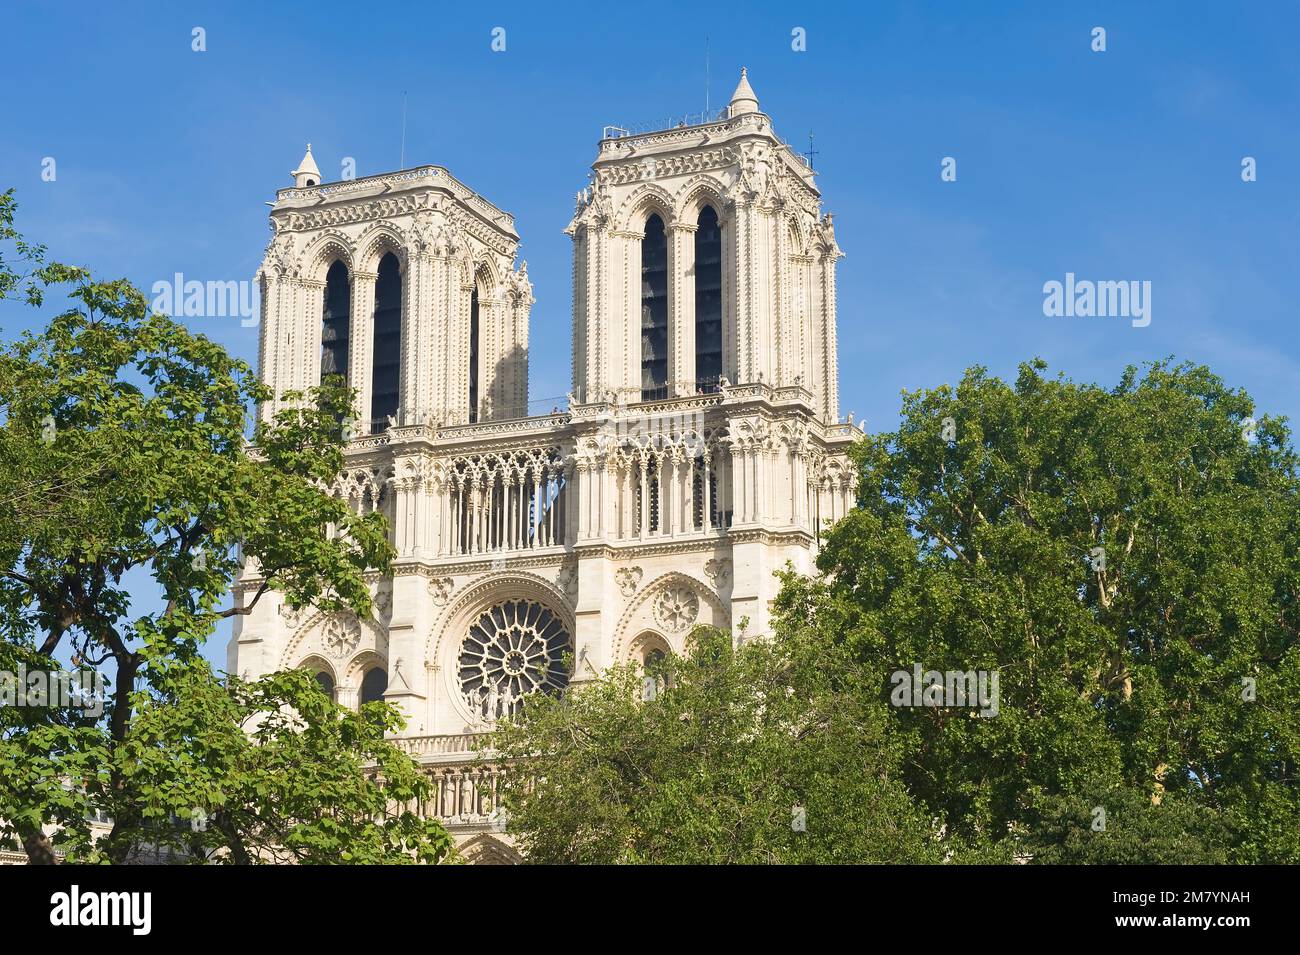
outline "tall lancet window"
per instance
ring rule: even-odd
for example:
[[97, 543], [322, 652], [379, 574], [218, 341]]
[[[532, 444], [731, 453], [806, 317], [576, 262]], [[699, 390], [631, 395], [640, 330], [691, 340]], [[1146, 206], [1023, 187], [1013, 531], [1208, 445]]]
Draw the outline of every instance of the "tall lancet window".
[[363, 706], [372, 702], [382, 702], [388, 686], [388, 677], [386, 671], [380, 667], [375, 667], [366, 672], [362, 680], [359, 697], [359, 704]]
[[322, 380], [331, 374], [347, 377], [349, 361], [350, 293], [350, 281], [346, 264], [336, 260], [327, 271], [322, 320], [320, 375]]
[[395, 416], [398, 408], [402, 317], [402, 293], [400, 267], [396, 256], [391, 252], [384, 255], [379, 264], [375, 292], [375, 306], [373, 326], [371, 429], [373, 433], [380, 433], [387, 427], [389, 416]]
[[333, 700], [335, 693], [335, 682], [333, 678], [329, 673], [322, 671], [315, 672], [315, 678], [318, 684], [330, 699]]
[[477, 285], [471, 290], [470, 309], [469, 376], [469, 422], [474, 423], [478, 421], [479, 413], [479, 339], [480, 335], [479, 314], [479, 303]]
[[368, 703], [382, 701], [388, 685], [388, 678], [385, 670], [379, 667], [375, 667], [366, 672], [361, 684], [359, 701], [362, 706]]
[[667, 398], [668, 310], [667, 246], [664, 223], [656, 213], [647, 219], [642, 247], [642, 308], [641, 331], [642, 378], [641, 395], [642, 401]]
[[707, 205], [698, 216], [698, 228], [695, 234], [695, 307], [696, 389], [702, 392], [717, 392], [722, 372], [722, 329], [721, 232], [716, 211]]

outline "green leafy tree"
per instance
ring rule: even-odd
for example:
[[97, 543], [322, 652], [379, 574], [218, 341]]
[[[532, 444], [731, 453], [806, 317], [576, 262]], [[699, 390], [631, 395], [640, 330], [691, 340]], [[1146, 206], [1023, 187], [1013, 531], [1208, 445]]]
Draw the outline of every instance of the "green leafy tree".
[[230, 863], [374, 864], [411, 861], [433, 863], [451, 856], [452, 840], [439, 823], [414, 811], [431, 796], [428, 779], [416, 763], [384, 738], [385, 731], [401, 726], [393, 707], [380, 703], [366, 704], [359, 713], [341, 709], [322, 692], [313, 675], [303, 670], [275, 673], [253, 683], [233, 678], [218, 684], [202, 661], [192, 666], [170, 666], [165, 675], [137, 693], [138, 712], [122, 755], [132, 789], [143, 801], [150, 848], [163, 847], [196, 860]]
[[[98, 282], [84, 270], [46, 263], [44, 249], [24, 242], [13, 227], [13, 197], [5, 194], [0, 209], [0, 296], [38, 305], [58, 286], [69, 305], [39, 333], [25, 333], [0, 355], [0, 668], [52, 670], [68, 659], [76, 670], [102, 669], [111, 676], [101, 716], [86, 708], [0, 707], [0, 836], [17, 836], [35, 862], [53, 862], [58, 848], [73, 857], [123, 863], [148, 846], [170, 846], [175, 822], [201, 809], [215, 823], [185, 847], [234, 862], [291, 856], [304, 861], [395, 861], [442, 858], [450, 845], [441, 829], [391, 805], [416, 805], [429, 791], [413, 762], [382, 739], [396, 715], [381, 704], [367, 719], [335, 707], [304, 675], [276, 675], [251, 685], [212, 674], [199, 651], [220, 620], [247, 613], [272, 588], [292, 605], [371, 612], [365, 572], [387, 570], [393, 554], [382, 517], [356, 515], [326, 492], [343, 463], [337, 431], [353, 396], [338, 381], [290, 399], [289, 408], [255, 427], [254, 449], [245, 448], [247, 409], [270, 398], [249, 367], [206, 338], [149, 311], [141, 293], [126, 281]], [[262, 584], [231, 607], [224, 605], [244, 559], [260, 572]], [[156, 585], [159, 607], [145, 611], [130, 598], [143, 577]], [[111, 816], [112, 832], [92, 846], [87, 816]]]
[[[905, 394], [900, 429], [867, 439], [855, 452], [861, 476], [858, 507], [826, 534], [818, 581], [789, 576], [779, 602], [783, 628], [839, 635], [884, 703], [894, 670], [996, 670], [1000, 677], [1000, 713], [985, 720], [943, 709], [895, 709], [888, 726], [903, 748], [902, 772], [910, 793], [952, 833], [977, 842], [1013, 845], [1018, 856], [1046, 861], [1300, 862], [1300, 793], [1295, 774], [1300, 740], [1300, 473], [1284, 421], [1259, 417], [1247, 393], [1229, 388], [1205, 368], [1165, 362], [1127, 371], [1113, 390], [1044, 376], [1044, 363], [1032, 362], [1011, 386], [974, 367], [958, 385]], [[1097, 807], [1107, 812], [1106, 829], [1091, 826]]]
[[531, 697], [521, 717], [499, 726], [486, 745], [485, 758], [503, 767], [502, 799], [507, 827], [519, 839], [528, 861], [543, 863], [729, 864], [939, 861], [947, 851], [929, 821], [910, 802], [897, 771], [898, 757], [884, 733], [882, 710], [859, 684], [846, 648], [824, 640], [753, 641], [734, 648], [731, 634], [701, 627], [693, 633], [688, 654], [653, 665], [647, 674], [634, 667], [617, 667], [560, 697]]

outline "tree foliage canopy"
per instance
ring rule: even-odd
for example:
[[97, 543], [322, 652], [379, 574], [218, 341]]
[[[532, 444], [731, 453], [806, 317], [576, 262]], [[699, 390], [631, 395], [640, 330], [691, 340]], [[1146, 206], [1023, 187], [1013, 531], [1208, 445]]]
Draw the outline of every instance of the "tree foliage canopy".
[[[247, 612], [271, 588], [292, 605], [371, 612], [367, 571], [386, 571], [393, 554], [381, 516], [357, 516], [326, 491], [343, 463], [337, 424], [352, 400], [347, 387], [332, 381], [306, 395], [288, 394], [289, 408], [255, 427], [252, 450], [244, 439], [248, 408], [270, 397], [251, 369], [212, 341], [163, 316], [149, 314], [143, 295], [127, 281], [96, 282], [85, 270], [46, 264], [43, 248], [24, 243], [12, 225], [12, 195], [0, 205], [0, 237], [14, 249], [0, 261], [0, 294], [39, 306], [52, 291], [65, 291], [69, 307], [0, 353], [0, 670], [57, 670], [61, 659], [80, 670], [103, 668], [112, 678], [102, 718], [83, 709], [42, 706], [0, 708], [0, 835], [17, 834], [36, 861], [52, 861], [57, 848], [78, 857], [125, 861], [145, 846], [168, 846], [167, 820], [209, 813], [214, 824], [187, 848], [217, 850], [228, 860], [255, 861], [287, 852], [302, 860], [439, 858], [450, 845], [440, 828], [402, 814], [390, 815], [366, 764], [376, 762], [396, 799], [419, 797], [426, 785], [410, 762], [381, 737], [394, 715], [382, 706], [367, 719], [344, 712], [301, 675], [274, 675], [251, 685], [212, 674], [199, 650], [220, 620]], [[232, 606], [222, 606], [245, 559], [261, 573], [259, 587]], [[88, 815], [113, 818], [108, 839], [90, 845]], [[141, 581], [152, 581], [158, 607], [140, 606]]]
[[[506, 758], [535, 757], [508, 793], [512, 827], [540, 860], [778, 861], [1300, 862], [1300, 797], [1295, 778], [1300, 735], [1300, 469], [1283, 420], [1255, 419], [1251, 399], [1201, 367], [1163, 362], [1127, 371], [1114, 389], [1046, 377], [1044, 363], [1032, 362], [1011, 385], [973, 367], [958, 385], [905, 394], [899, 429], [867, 438], [853, 452], [860, 476], [857, 508], [823, 535], [817, 579], [786, 573], [771, 642], [729, 651], [715, 639], [673, 664], [676, 682], [654, 701], [639, 703], [635, 673], [619, 670], [562, 700], [537, 703], [493, 742]], [[891, 676], [919, 665], [926, 671], [982, 671], [999, 676], [998, 715], [980, 718], [969, 708], [891, 706]], [[808, 809], [806, 833], [790, 833], [788, 813], [801, 800]]]
[[[998, 670], [1002, 703], [996, 719], [961, 719], [941, 709], [897, 710], [890, 726], [905, 741], [908, 790], [956, 834], [1016, 843], [1021, 853], [1061, 861], [1218, 861], [1297, 861], [1300, 857], [1300, 795], [1296, 783], [1300, 687], [1300, 472], [1284, 421], [1253, 417], [1251, 399], [1201, 367], [1155, 363], [1142, 374], [1131, 367], [1113, 390], [1046, 377], [1034, 361], [1009, 385], [974, 367], [959, 384], [905, 395], [900, 429], [868, 439], [855, 451], [861, 474], [858, 507], [828, 533], [819, 562], [825, 582], [789, 580], [782, 602], [785, 623], [839, 634], [878, 681], [897, 668]], [[1106, 829], [1092, 829], [1095, 808], [1106, 810]]]
[[887, 738], [883, 713], [851, 669], [835, 665], [845, 651], [827, 643], [754, 641], [735, 648], [730, 633], [700, 627], [692, 634], [689, 652], [643, 671], [621, 666], [561, 697], [530, 697], [523, 720], [502, 726], [491, 739], [492, 758], [507, 766], [503, 789], [506, 818], [530, 862], [703, 864], [936, 861], [942, 857], [927, 820], [911, 805], [898, 774], [898, 753]]

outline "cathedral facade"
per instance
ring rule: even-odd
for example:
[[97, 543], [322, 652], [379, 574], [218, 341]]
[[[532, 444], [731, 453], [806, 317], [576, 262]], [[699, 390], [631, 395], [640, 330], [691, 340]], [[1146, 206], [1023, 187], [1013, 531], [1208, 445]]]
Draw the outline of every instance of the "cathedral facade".
[[[400, 706], [408, 721], [397, 742], [426, 766], [436, 784], [431, 806], [472, 861], [512, 861], [514, 852], [494, 815], [494, 774], [474, 765], [474, 741], [533, 692], [558, 692], [615, 665], [681, 651], [693, 626], [714, 624], [747, 639], [767, 634], [778, 569], [812, 572], [820, 529], [852, 506], [854, 478], [846, 450], [861, 431], [838, 418], [835, 273], [840, 251], [809, 165], [776, 135], [744, 73], [728, 106], [713, 117], [643, 134], [607, 127], [568, 229], [573, 245], [573, 386], [566, 409], [528, 416], [528, 322], [534, 296], [512, 217], [438, 166], [324, 184], [309, 150], [269, 213], [274, 234], [258, 274], [262, 299], [260, 375], [277, 395], [314, 386], [327, 374], [343, 374], [358, 394], [336, 493], [358, 511], [386, 514], [397, 553], [390, 575], [371, 579], [375, 602], [370, 617], [291, 610], [271, 591], [235, 624], [227, 669], [247, 677], [304, 666], [346, 707], [381, 698]], [[248, 599], [261, 580], [252, 562], [239, 581], [237, 599]], [[267, 417], [284, 401], [279, 396], [258, 410]]]

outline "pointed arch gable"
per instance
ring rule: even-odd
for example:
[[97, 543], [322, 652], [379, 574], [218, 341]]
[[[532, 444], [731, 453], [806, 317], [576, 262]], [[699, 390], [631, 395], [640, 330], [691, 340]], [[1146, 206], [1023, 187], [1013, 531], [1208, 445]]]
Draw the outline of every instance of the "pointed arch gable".
[[315, 674], [323, 673], [327, 675], [337, 684], [338, 678], [338, 673], [336, 669], [325, 656], [319, 653], [313, 652], [305, 657], [296, 665], [295, 669], [306, 669]]
[[674, 214], [675, 203], [672, 195], [665, 189], [656, 183], [648, 183], [635, 190], [624, 200], [616, 220], [619, 224], [619, 229], [630, 232], [640, 232], [644, 230], [644, 224], [651, 214], [658, 213], [667, 230], [676, 220]]
[[812, 236], [807, 222], [803, 221], [801, 216], [796, 215], [787, 216], [788, 233], [791, 243], [791, 252], [798, 255], [810, 255], [812, 251]]
[[[649, 630], [662, 634], [675, 654], [684, 652], [686, 639], [694, 626], [705, 625], [727, 628], [731, 626], [730, 618], [723, 604], [712, 587], [682, 571], [668, 571], [641, 588], [629, 603], [615, 629], [613, 637], [613, 660], [622, 662], [628, 660], [634, 638]], [[653, 617], [652, 610], [654, 603], [664, 591], [677, 587], [686, 588], [699, 600], [699, 614], [691, 625], [677, 633], [664, 633], [662, 627]]]
[[455, 277], [458, 278], [460, 287], [465, 290], [469, 290], [475, 287], [477, 265], [469, 255], [460, 255], [453, 258], [452, 265]]
[[708, 175], [699, 175], [687, 181], [678, 191], [674, 206], [677, 218], [682, 222], [695, 223], [705, 206], [712, 206], [721, 223], [725, 218], [724, 185], [715, 178]]
[[385, 222], [371, 224], [356, 240], [354, 247], [358, 250], [354, 256], [357, 271], [372, 273], [377, 272], [380, 260], [391, 251], [396, 257], [404, 274], [406, 270], [408, 257], [407, 253], [408, 239], [403, 230], [393, 224]]
[[360, 650], [348, 660], [343, 670], [344, 676], [349, 684], [359, 686], [366, 673], [377, 668], [388, 671], [390, 665], [386, 654], [382, 654], [373, 648], [367, 648]]
[[500, 270], [493, 258], [489, 258], [472, 263], [472, 284], [479, 289], [480, 299], [496, 299], [503, 285], [503, 281]]
[[330, 267], [337, 261], [341, 261], [352, 275], [355, 255], [355, 248], [351, 240], [339, 230], [328, 230], [314, 237], [303, 252], [301, 260], [304, 264], [303, 278], [310, 281], [324, 281]]
[[671, 642], [661, 633], [653, 629], [646, 629], [640, 631], [634, 638], [629, 641], [625, 659], [620, 659], [616, 662], [628, 664], [641, 664], [647, 654], [657, 651], [670, 654], [674, 652]]
[[[353, 655], [371, 649], [386, 658], [388, 652], [388, 637], [386, 629], [372, 618], [360, 618], [349, 612], [329, 613], [316, 611], [297, 628], [281, 653], [278, 669], [285, 670], [294, 668], [314, 655], [328, 660], [330, 655], [320, 642], [325, 623], [332, 617], [339, 616], [347, 620], [356, 621], [360, 627], [361, 639]], [[342, 661], [335, 665], [337, 671], [342, 668]]]
[[517, 865], [522, 863], [522, 858], [518, 852], [499, 839], [487, 834], [481, 834], [468, 840], [458, 848], [458, 852], [468, 865]]

